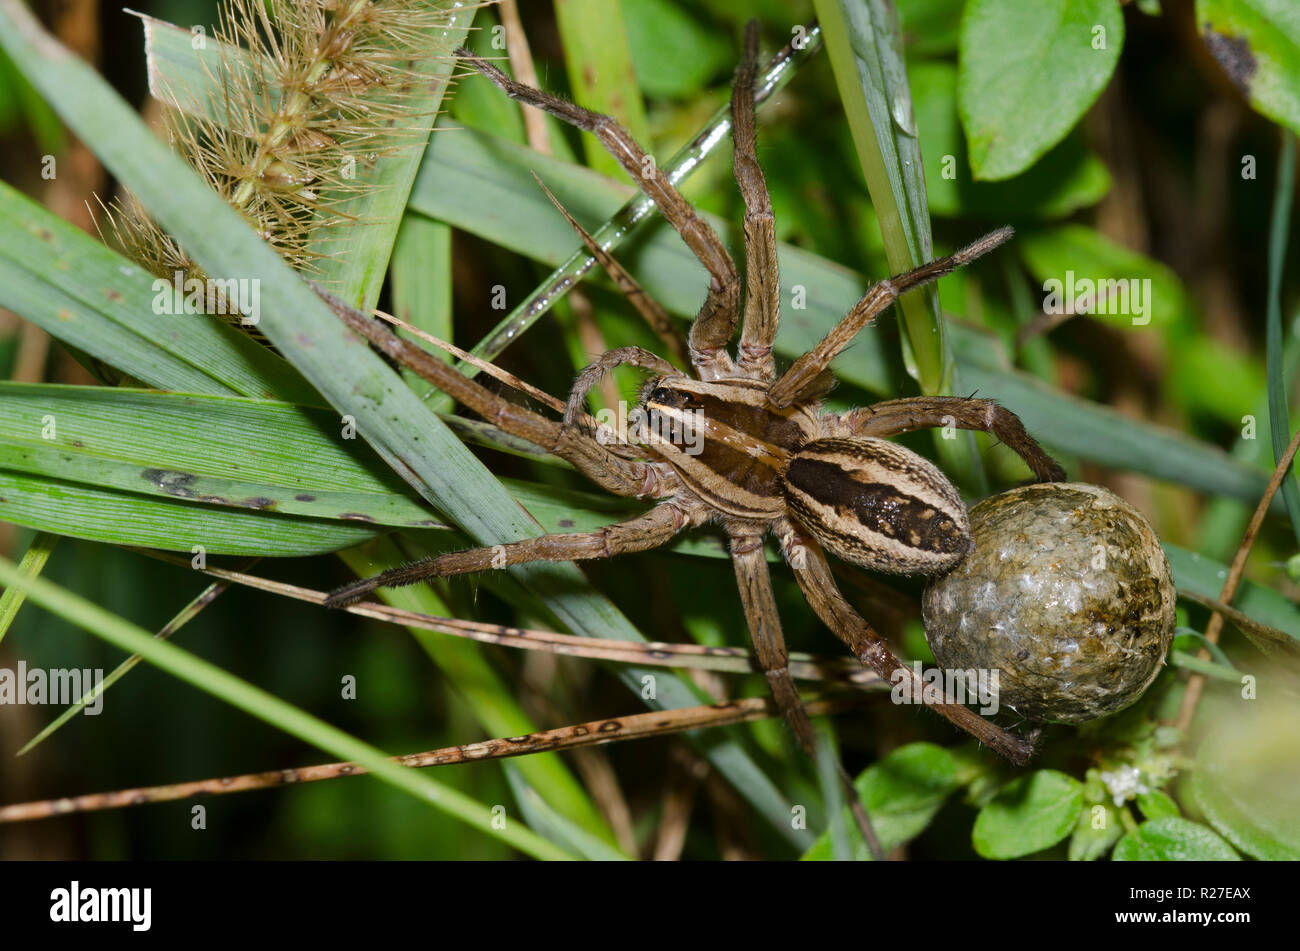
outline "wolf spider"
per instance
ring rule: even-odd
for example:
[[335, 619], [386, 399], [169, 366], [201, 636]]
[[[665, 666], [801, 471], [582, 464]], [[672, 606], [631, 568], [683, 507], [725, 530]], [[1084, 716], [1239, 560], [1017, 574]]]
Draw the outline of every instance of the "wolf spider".
[[[393, 360], [408, 367], [486, 420], [567, 460], [594, 482], [616, 495], [659, 501], [645, 514], [592, 532], [544, 535], [498, 546], [442, 554], [340, 587], [327, 600], [332, 608], [351, 604], [377, 589], [539, 560], [596, 559], [661, 547], [685, 528], [717, 521], [725, 532], [752, 641], [776, 702], [803, 750], [814, 753], [815, 734], [791, 677], [762, 539], [774, 532], [808, 603], [836, 636], [887, 682], [915, 675], [837, 589], [826, 552], [865, 568], [903, 574], [938, 574], [956, 565], [972, 547], [966, 512], [957, 491], [934, 464], [885, 438], [920, 428], [950, 426], [992, 433], [1022, 457], [1040, 481], [1060, 481], [1065, 475], [1011, 412], [988, 399], [929, 397], [895, 399], [839, 414], [822, 411], [820, 401], [832, 382], [828, 364], [852, 339], [903, 294], [953, 271], [1007, 241], [1012, 229], [997, 230], [955, 253], [875, 284], [821, 342], [778, 376], [772, 353], [780, 313], [773, 211], [755, 148], [754, 84], [757, 70], [758, 25], [750, 22], [731, 100], [735, 176], [744, 200], [745, 284], [721, 241], [617, 121], [512, 80], [494, 66], [462, 49], [457, 54], [511, 97], [594, 134], [648, 195], [710, 274], [707, 296], [690, 329], [685, 350], [696, 375], [688, 377], [659, 355], [634, 346], [609, 351], [578, 375], [562, 424], [504, 399], [352, 308], [330, 301], [345, 322]], [[629, 364], [654, 374], [639, 400], [641, 447], [609, 447], [578, 424], [587, 393], [608, 371]], [[1001, 729], [959, 703], [928, 703], [951, 722], [1018, 764], [1032, 755], [1033, 740]], [[564, 213], [594, 256], [661, 335], [672, 327], [665, 314], [575, 220]], [[726, 348], [740, 324], [740, 340], [735, 357]], [[871, 844], [865, 813], [857, 814]]]

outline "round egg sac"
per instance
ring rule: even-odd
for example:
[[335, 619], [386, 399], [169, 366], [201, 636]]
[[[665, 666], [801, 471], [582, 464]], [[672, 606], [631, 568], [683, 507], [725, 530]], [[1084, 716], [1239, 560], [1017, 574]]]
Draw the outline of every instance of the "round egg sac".
[[939, 666], [953, 670], [997, 671], [998, 704], [1031, 719], [1078, 723], [1116, 712], [1137, 700], [1157, 675], [1170, 646], [1175, 626], [1175, 590], [1168, 561], [1150, 524], [1136, 509], [1107, 489], [1080, 483], [1043, 483], [1013, 489], [982, 501], [969, 511], [974, 550], [955, 569], [927, 585], [922, 605], [926, 636]]

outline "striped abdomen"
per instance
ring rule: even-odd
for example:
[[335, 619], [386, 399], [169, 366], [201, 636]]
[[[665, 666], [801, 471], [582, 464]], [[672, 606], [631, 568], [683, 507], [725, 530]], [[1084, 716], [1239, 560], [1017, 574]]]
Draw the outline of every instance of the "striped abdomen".
[[954, 486], [932, 463], [906, 448], [879, 438], [825, 438], [808, 443], [791, 459], [784, 478], [784, 495], [791, 513], [826, 548], [844, 560], [876, 570], [904, 574], [937, 574], [953, 568], [970, 550], [972, 543], [966, 510]]

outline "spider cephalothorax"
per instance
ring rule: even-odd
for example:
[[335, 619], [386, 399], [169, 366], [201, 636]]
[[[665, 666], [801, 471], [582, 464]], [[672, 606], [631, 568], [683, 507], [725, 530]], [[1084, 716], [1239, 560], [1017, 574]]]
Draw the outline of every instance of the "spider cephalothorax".
[[[750, 23], [732, 98], [735, 176], [745, 202], [745, 282], [718, 237], [634, 140], [614, 120], [513, 81], [489, 63], [461, 50], [459, 55], [509, 95], [596, 135], [644, 190], [710, 274], [708, 291], [685, 344], [673, 339], [672, 322], [619, 265], [566, 213], [589, 250], [675, 352], [688, 354], [693, 377], [650, 351], [630, 346], [606, 353], [577, 377], [562, 424], [503, 399], [354, 310], [333, 302], [346, 323], [381, 349], [493, 423], [569, 461], [590, 479], [617, 495], [658, 500], [644, 515], [593, 532], [549, 535], [497, 546], [444, 554], [346, 586], [330, 596], [329, 605], [344, 606], [381, 587], [535, 561], [601, 558], [659, 547], [685, 527], [720, 521], [726, 534], [751, 635], [774, 696], [802, 747], [812, 753], [815, 736], [790, 674], [762, 539], [773, 533], [810, 606], [861, 661], [889, 681], [916, 676], [838, 591], [825, 552], [865, 567], [897, 573], [936, 574], [951, 568], [971, 549], [968, 517], [957, 491], [935, 465], [886, 438], [919, 428], [944, 426], [990, 432], [1018, 453], [1042, 482], [1064, 479], [1063, 471], [1026, 432], [1016, 416], [990, 400], [937, 397], [904, 398], [838, 414], [823, 412], [819, 401], [830, 386], [830, 360], [903, 293], [936, 279], [1007, 241], [1012, 230], [1000, 229], [951, 255], [874, 284], [823, 341], [778, 376], [772, 352], [780, 312], [774, 216], [755, 150], [754, 99], [758, 30]], [[613, 446], [581, 425], [586, 394], [610, 369], [629, 363], [656, 375], [643, 390], [635, 428], [641, 446]], [[1029, 758], [1033, 742], [1003, 730], [958, 703], [929, 704], [953, 722], [1019, 763]], [[734, 357], [727, 348], [739, 326], [740, 336]]]

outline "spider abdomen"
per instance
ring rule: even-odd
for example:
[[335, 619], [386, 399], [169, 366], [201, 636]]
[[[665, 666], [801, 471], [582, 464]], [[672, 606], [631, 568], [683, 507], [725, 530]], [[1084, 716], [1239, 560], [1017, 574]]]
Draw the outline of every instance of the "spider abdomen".
[[972, 548], [967, 512], [954, 486], [931, 462], [903, 447], [876, 437], [824, 438], [808, 443], [792, 458], [783, 478], [784, 495], [792, 515], [827, 549], [844, 560], [875, 570], [901, 574], [936, 574], [953, 568]]

